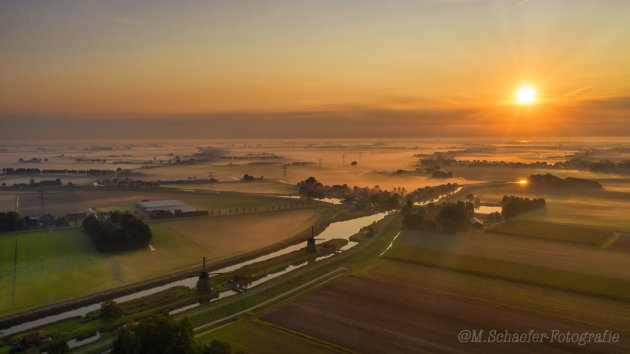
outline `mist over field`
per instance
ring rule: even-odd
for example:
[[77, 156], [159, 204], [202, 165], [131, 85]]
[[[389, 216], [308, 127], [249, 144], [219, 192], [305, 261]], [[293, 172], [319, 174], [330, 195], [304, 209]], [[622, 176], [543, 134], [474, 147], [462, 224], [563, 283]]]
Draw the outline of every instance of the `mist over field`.
[[0, 353], [226, 354], [235, 353], [630, 353], [630, 47], [629, 0], [354, 0], [320, 1], [298, 0], [168, 1], [20, 0], [0, 3]]

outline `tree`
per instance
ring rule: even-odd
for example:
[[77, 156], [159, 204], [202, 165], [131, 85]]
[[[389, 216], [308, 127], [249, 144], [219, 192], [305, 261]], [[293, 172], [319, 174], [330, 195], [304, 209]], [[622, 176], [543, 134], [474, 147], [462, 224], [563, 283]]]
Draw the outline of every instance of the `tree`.
[[65, 226], [69, 226], [69, 223], [66, 217], [64, 216], [63, 216], [56, 219], [56, 226], [59, 227]]
[[141, 353], [141, 344], [140, 340], [133, 331], [127, 328], [122, 328], [118, 333], [118, 335], [114, 341], [112, 349], [112, 353], [125, 354], [137, 354]]
[[403, 216], [409, 214], [413, 211], [413, 203], [411, 199], [408, 199], [401, 209], [401, 213]]
[[100, 311], [100, 317], [105, 320], [112, 320], [118, 318], [122, 315], [122, 309], [119, 304], [112, 300], [109, 300], [102, 303]]
[[61, 354], [69, 352], [70, 350], [66, 340], [62, 338], [58, 338], [51, 341], [42, 347], [42, 349], [50, 354]]
[[158, 353], [190, 353], [194, 347], [193, 332], [192, 326], [188, 320], [184, 319], [178, 323], [172, 317], [165, 315], [155, 315], [142, 319], [137, 325], [129, 325], [123, 330], [119, 331], [112, 350], [113, 354]]

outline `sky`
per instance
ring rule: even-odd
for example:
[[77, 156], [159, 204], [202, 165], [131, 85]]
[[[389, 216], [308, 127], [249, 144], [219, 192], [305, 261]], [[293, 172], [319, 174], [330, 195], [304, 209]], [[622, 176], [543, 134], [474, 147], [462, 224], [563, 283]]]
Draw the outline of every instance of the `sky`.
[[[63, 1], [23, 0], [0, 2], [0, 122], [2, 139], [91, 137], [98, 138], [275, 137], [480, 136], [581, 136], [630, 134], [630, 0], [320, 0], [256, 1], [68, 0]], [[514, 104], [514, 92], [525, 84], [538, 90], [538, 101], [530, 105]]]

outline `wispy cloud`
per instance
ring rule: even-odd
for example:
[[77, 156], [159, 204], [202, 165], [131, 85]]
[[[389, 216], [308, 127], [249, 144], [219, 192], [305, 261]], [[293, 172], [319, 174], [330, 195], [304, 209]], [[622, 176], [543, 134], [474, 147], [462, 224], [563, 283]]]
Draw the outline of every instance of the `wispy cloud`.
[[587, 86], [570, 91], [562, 95], [565, 97], [568, 97], [575, 96], [581, 93], [586, 90], [591, 88], [595, 86], [596, 85], [589, 85], [591, 86]]

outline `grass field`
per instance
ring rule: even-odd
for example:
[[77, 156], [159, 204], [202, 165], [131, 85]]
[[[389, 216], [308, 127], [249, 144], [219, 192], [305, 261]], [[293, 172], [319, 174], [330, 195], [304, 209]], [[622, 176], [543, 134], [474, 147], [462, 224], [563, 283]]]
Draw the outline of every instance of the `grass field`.
[[580, 272], [572, 270], [554, 268], [537, 264], [526, 263], [513, 260], [507, 260], [467, 254], [456, 253], [414, 246], [402, 246], [398, 245], [387, 253], [387, 257], [394, 260], [404, 261], [458, 271], [510, 280], [554, 288], [627, 301], [630, 301], [630, 295], [626, 289], [630, 288], [630, 279], [624, 279], [598, 274]]
[[520, 220], [512, 220], [507, 222], [498, 224], [490, 228], [485, 229], [486, 232], [509, 235], [528, 237], [551, 240], [598, 246], [602, 244], [613, 237], [613, 233], [609, 231], [577, 226], [561, 224], [548, 223]]
[[[81, 230], [70, 230], [21, 234], [0, 237], [0, 316], [117, 287], [186, 269], [198, 264], [204, 255], [211, 261], [224, 259], [261, 248], [287, 239], [310, 226], [325, 210], [312, 208], [300, 210], [229, 217], [203, 217], [150, 223], [154, 236], [151, 242], [156, 251], [145, 250], [108, 255], [97, 252], [88, 237]], [[15, 294], [13, 288], [13, 255], [16, 238], [18, 242]]]
[[296, 335], [284, 330], [256, 321], [240, 320], [217, 329], [202, 335], [196, 338], [199, 343], [208, 344], [214, 339], [218, 339], [229, 343], [233, 351], [242, 351], [250, 353], [326, 353], [333, 352], [330, 346], [324, 346], [303, 336]]
[[[408, 231], [399, 238], [398, 246], [394, 247], [403, 253], [406, 247], [418, 247], [442, 251], [452, 254], [461, 254], [535, 265], [539, 266], [627, 279], [630, 279], [630, 274], [627, 270], [630, 266], [630, 254], [568, 243], [558, 242], [551, 242], [539, 239], [518, 237], [479, 232], [474, 232], [451, 234]], [[409, 249], [410, 254], [414, 253]]]

